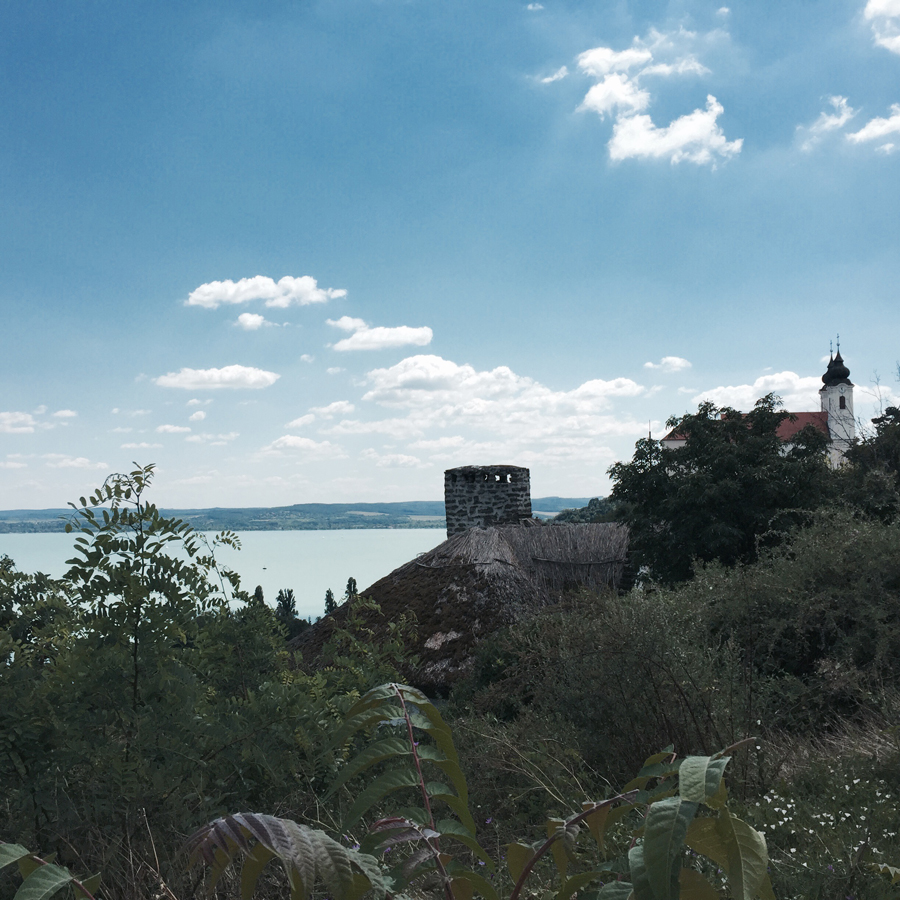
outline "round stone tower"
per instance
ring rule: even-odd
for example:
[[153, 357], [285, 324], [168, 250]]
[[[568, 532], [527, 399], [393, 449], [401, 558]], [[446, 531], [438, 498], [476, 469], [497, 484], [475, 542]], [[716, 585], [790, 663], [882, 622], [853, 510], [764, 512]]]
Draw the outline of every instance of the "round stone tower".
[[445, 470], [445, 510], [448, 537], [473, 527], [483, 527], [518, 523], [523, 519], [531, 519], [530, 474], [529, 469], [515, 466], [500, 465], [496, 466], [467, 466]]

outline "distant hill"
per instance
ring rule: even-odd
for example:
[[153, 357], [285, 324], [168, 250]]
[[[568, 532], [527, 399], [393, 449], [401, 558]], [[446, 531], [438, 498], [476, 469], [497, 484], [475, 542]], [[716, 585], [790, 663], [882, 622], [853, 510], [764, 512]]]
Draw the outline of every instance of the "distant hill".
[[[381, 503], [315, 503], [266, 508], [160, 509], [164, 515], [182, 519], [200, 531], [317, 530], [383, 528], [439, 528], [445, 526], [443, 501], [410, 501]], [[72, 509], [47, 509], [43, 510], [0, 510], [0, 533], [64, 532], [65, 523], [72, 515]], [[587, 505], [588, 499], [548, 497], [532, 499], [532, 510], [540, 517], [551, 517], [561, 510]]]

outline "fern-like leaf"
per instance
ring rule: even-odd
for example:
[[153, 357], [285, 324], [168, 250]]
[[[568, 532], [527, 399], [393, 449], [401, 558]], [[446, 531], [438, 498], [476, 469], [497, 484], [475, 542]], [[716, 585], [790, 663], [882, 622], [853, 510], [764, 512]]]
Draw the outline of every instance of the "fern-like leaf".
[[206, 825], [193, 835], [188, 843], [192, 863], [204, 862], [212, 867], [210, 881], [214, 885], [226, 868], [242, 855], [247, 857], [242, 874], [242, 900], [250, 900], [261, 872], [271, 859], [279, 858], [290, 882], [292, 900], [307, 900], [316, 882], [324, 883], [334, 900], [357, 900], [370, 890], [376, 900], [383, 900], [386, 892], [386, 883], [374, 858], [343, 846], [323, 832], [286, 819], [254, 813], [240, 813], [218, 819]]

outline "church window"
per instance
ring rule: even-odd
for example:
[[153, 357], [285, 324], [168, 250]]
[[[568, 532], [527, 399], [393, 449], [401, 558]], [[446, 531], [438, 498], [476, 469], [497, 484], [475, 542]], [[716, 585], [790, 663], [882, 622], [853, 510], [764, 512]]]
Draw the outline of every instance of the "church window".
[[846, 409], [846, 397], [842, 395], [839, 398], [839, 409], [843, 410]]

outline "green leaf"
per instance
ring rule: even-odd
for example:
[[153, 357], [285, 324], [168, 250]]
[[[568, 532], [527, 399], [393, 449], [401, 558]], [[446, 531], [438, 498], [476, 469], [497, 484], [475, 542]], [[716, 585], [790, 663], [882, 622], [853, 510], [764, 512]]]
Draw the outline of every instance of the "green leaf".
[[887, 875], [890, 879], [890, 884], [897, 884], [900, 880], [900, 868], [897, 868], [884, 863], [870, 863], [869, 868], [873, 871], [879, 874]]
[[266, 848], [261, 844], [257, 844], [247, 855], [242, 866], [240, 884], [241, 900], [252, 900], [259, 877], [265, 867], [275, 856], [274, 852]]
[[719, 893], [699, 871], [682, 867], [679, 878], [680, 886], [680, 900], [719, 900]]
[[684, 841], [688, 828], [696, 813], [699, 804], [686, 801], [679, 797], [673, 797], [651, 804], [645, 822], [645, 833], [643, 846], [644, 860], [651, 888], [657, 900], [678, 900], [680, 860]]
[[43, 900], [53, 895], [72, 881], [72, 875], [65, 869], [55, 865], [45, 865], [39, 867], [28, 876], [15, 894], [14, 900]]
[[473, 886], [475, 890], [486, 900], [500, 900], [496, 890], [490, 882], [476, 873], [468, 871], [462, 871], [456, 875], [456, 878], [462, 878], [468, 880]]
[[[605, 832], [607, 824], [607, 818], [612, 808], [612, 805], [603, 805], [585, 818], [584, 821], [595, 840], [601, 853], [605, 855]], [[582, 806], [583, 811], [597, 804], [585, 803]]]
[[534, 847], [518, 842], [508, 843], [506, 856], [507, 866], [514, 883], [517, 883], [525, 868], [534, 856], [535, 852]]
[[[96, 894], [101, 883], [101, 873], [98, 873], [82, 881], [82, 887], [92, 895]], [[78, 887], [79, 886], [73, 884], [73, 888], [77, 891], [81, 892]]]
[[415, 769], [411, 768], [394, 769], [384, 773], [379, 776], [359, 794], [345, 819], [345, 825], [352, 825], [361, 818], [364, 813], [390, 793], [399, 789], [418, 787], [420, 783], [418, 774]]
[[556, 895], [555, 900], [569, 900], [576, 892], [580, 891], [588, 885], [602, 878], [604, 875], [603, 871], [596, 870], [594, 871], [583, 872], [566, 879], [559, 890]]
[[566, 835], [565, 820], [556, 818], [549, 818], [545, 824], [547, 838], [556, 838], [550, 847], [551, 854], [562, 881], [565, 882], [569, 861], [569, 857], [564, 842]]
[[494, 862], [466, 827], [456, 820], [444, 819], [436, 823], [436, 829], [441, 836], [458, 841], [463, 844], [469, 849], [493, 872], [496, 868]]
[[20, 845], [2, 842], [0, 842], [0, 869], [24, 857], [30, 855], [28, 850]]
[[342, 768], [326, 794], [326, 798], [331, 796], [342, 786], [353, 777], [375, 764], [389, 758], [410, 755], [411, 751], [409, 741], [399, 737], [390, 737], [375, 742], [369, 745], [365, 750], [350, 761]]
[[709, 757], [689, 756], [683, 760], [679, 770], [679, 794], [685, 800], [698, 803], [706, 803], [708, 798], [713, 797], [717, 792], [730, 757], [723, 757], [715, 760]]
[[476, 833], [476, 824], [467, 806], [463, 800], [455, 795], [447, 793], [430, 793], [432, 799], [444, 801], [458, 817], [464, 826], [472, 833]]
[[473, 900], [474, 892], [474, 886], [470, 880], [460, 876], [451, 880], [450, 885], [451, 892], [454, 900]]
[[751, 900], [764, 889], [768, 857], [764, 838], [746, 823], [723, 810], [719, 817], [695, 819], [689, 828], [685, 841], [693, 850], [710, 858], [722, 868], [728, 878], [732, 894], [742, 900]]
[[601, 888], [597, 895], [597, 900], [628, 900], [632, 895], [633, 891], [633, 887], [630, 882], [622, 881], [614, 881], [606, 884]]
[[629, 849], [628, 854], [629, 869], [632, 882], [632, 888], [635, 900], [655, 900], [645, 865], [643, 845], [637, 844]]

